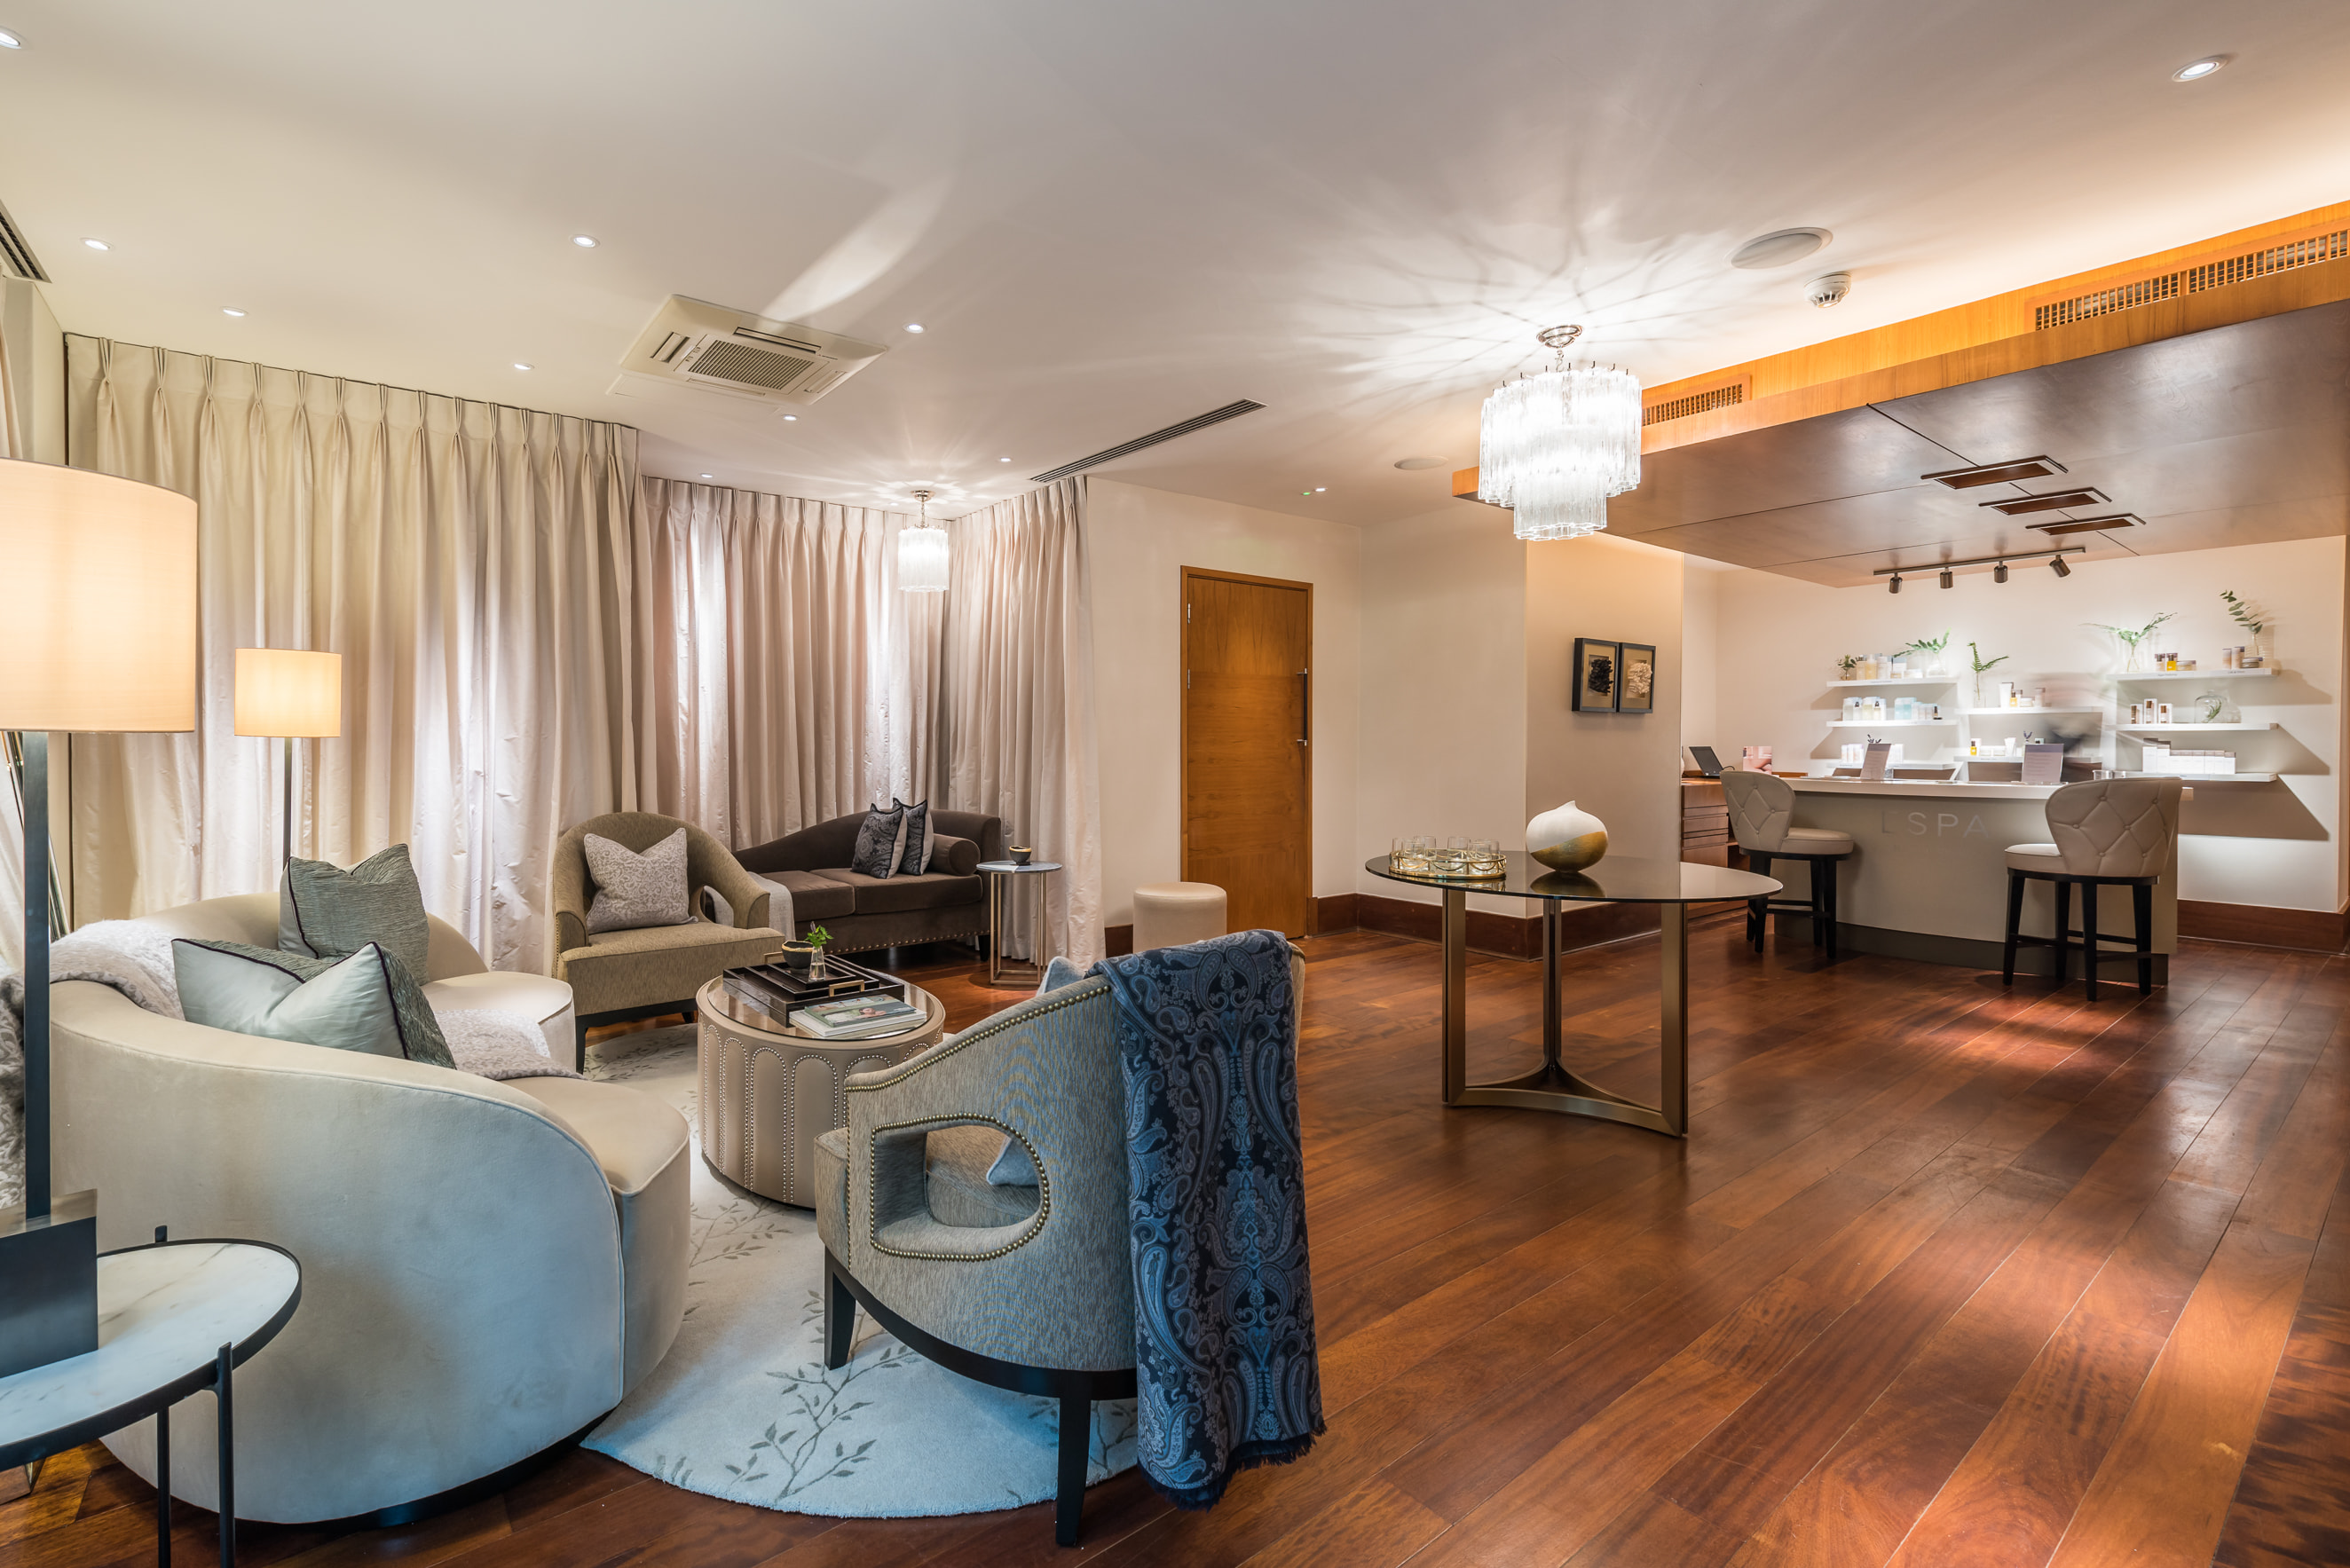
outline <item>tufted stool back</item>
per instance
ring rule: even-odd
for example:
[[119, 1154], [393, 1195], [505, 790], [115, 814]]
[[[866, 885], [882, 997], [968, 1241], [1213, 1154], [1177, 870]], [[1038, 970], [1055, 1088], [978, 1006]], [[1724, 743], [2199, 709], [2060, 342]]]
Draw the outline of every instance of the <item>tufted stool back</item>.
[[2117, 877], [2160, 877], [2167, 866], [2177, 832], [2182, 785], [2178, 778], [2111, 779], [2078, 783], [2060, 787], [2046, 803], [2046, 819], [2065, 874]]
[[1783, 850], [1794, 814], [1795, 791], [1785, 780], [1768, 773], [1725, 770], [1721, 777], [1727, 803], [1732, 833], [1741, 848], [1751, 852], [1775, 853]]

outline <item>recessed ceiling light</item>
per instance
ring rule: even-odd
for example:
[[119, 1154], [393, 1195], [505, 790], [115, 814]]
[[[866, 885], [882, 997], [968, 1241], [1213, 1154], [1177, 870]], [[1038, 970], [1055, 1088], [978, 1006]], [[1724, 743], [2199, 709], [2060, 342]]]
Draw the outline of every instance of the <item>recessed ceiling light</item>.
[[787, 422], [797, 421], [798, 416], [790, 414], [785, 414], [781, 417]]
[[1315, 493], [1321, 493], [1326, 492], [1326, 487], [1316, 487]]
[[581, 248], [596, 248], [598, 243], [593, 236], [582, 234], [573, 235], [572, 242], [575, 245]]
[[533, 366], [527, 362], [514, 362], [513, 368], [518, 370], [526, 371], [533, 369]]
[[24, 47], [21, 37], [9, 30], [0, 29], [0, 47], [16, 49]]
[[2230, 62], [2230, 57], [2223, 54], [2200, 58], [2182, 67], [2171, 74], [2171, 80], [2181, 82], [2199, 80], [2216, 73]]
[[1007, 456], [1000, 458], [999, 462], [1004, 463], [1010, 463], [1013, 460]]
[[223, 307], [223, 314], [229, 317], [242, 318], [247, 315], [246, 311], [234, 307]]
[[82, 242], [87, 247], [98, 251], [104, 252], [109, 250], [110, 246], [104, 241], [95, 238], [85, 237]]
[[1787, 265], [1809, 256], [1825, 247], [1832, 239], [1832, 232], [1817, 227], [1801, 227], [1777, 231], [1750, 239], [1734, 251], [1729, 262], [1733, 267], [1753, 270], [1769, 269]]
[[907, 324], [904, 330], [910, 333], [919, 334], [926, 330], [921, 324]]
[[704, 472], [700, 474], [700, 478], [706, 480], [713, 478], [712, 473]]

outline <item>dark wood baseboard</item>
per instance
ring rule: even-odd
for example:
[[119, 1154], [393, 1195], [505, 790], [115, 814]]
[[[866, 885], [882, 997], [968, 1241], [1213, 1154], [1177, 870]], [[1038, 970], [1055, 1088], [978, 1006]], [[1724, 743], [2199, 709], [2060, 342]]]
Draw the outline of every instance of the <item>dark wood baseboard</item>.
[[[1562, 950], [1591, 947], [1659, 929], [1661, 920], [1657, 906], [1628, 904], [1567, 904], [1562, 911]], [[1441, 906], [1369, 895], [1356, 895], [1358, 928], [1431, 941], [1441, 940]], [[1514, 959], [1529, 960], [1541, 957], [1541, 926], [1538, 919], [1508, 917], [1472, 909], [1468, 914], [1468, 943], [1472, 950]]]
[[1322, 935], [1357, 929], [1359, 925], [1358, 894], [1351, 893], [1316, 898], [1315, 901], [1315, 919], [1314, 934]]
[[2264, 947], [2334, 953], [2350, 945], [2350, 909], [2330, 912], [2180, 899], [2178, 905], [2178, 924], [2180, 936]]
[[1129, 924], [1106, 926], [1104, 929], [1104, 956], [1124, 956], [1132, 953], [1134, 926]]

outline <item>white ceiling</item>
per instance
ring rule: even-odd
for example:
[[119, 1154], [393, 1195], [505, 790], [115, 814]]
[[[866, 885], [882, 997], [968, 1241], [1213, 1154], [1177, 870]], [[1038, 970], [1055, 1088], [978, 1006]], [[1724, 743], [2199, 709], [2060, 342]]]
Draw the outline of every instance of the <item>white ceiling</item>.
[[[51, 303], [70, 329], [637, 424], [648, 471], [860, 504], [933, 483], [950, 515], [1025, 487], [1031, 474], [1244, 396], [1269, 409], [1097, 471], [1162, 488], [1363, 524], [1441, 505], [1448, 473], [1391, 468], [1414, 454], [1472, 463], [1482, 392], [1536, 357], [1537, 327], [1582, 321], [1591, 352], [1659, 382], [2350, 197], [2350, 8], [2334, 0], [1993, 0], [1931, 5], [1892, 0], [1507, 0], [1141, 5], [924, 0], [859, 5], [787, 0], [416, 0], [397, 7], [281, 0], [0, 0], [24, 50], [0, 52], [0, 194], [56, 280]], [[618, 356], [672, 291], [889, 343], [889, 355], [792, 423], [712, 396], [614, 397]], [[1725, 258], [1747, 236], [1795, 223], [1834, 230], [1827, 251], [1778, 273], [1732, 271]], [[1853, 296], [1832, 313], [1802, 303], [1801, 284], [1831, 266], [1856, 274]], [[2171, 84], [2173, 67], [2215, 51], [2236, 60], [2207, 82]]]

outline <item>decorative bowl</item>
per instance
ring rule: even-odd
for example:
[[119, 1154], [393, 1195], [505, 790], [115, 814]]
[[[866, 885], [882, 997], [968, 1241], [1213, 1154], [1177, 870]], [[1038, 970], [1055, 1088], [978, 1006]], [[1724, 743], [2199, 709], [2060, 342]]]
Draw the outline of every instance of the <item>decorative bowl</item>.
[[1558, 871], [1579, 871], [1600, 861], [1607, 852], [1608, 839], [1603, 821], [1571, 802], [1537, 816], [1526, 826], [1527, 854], [1543, 866]]
[[1008, 847], [1007, 853], [1013, 863], [1021, 866], [1028, 866], [1031, 862], [1035, 852], [1032, 846], [1013, 846]]

